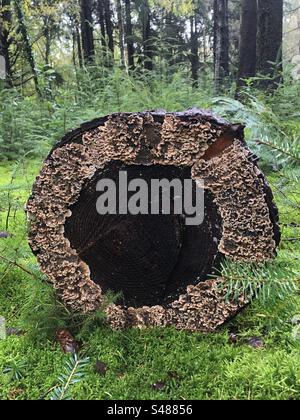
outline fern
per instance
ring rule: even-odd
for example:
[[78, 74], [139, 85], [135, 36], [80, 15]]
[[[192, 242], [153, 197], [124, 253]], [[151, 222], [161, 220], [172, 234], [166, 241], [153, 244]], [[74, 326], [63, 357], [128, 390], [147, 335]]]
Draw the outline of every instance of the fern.
[[50, 400], [71, 400], [71, 390], [72, 386], [82, 381], [86, 374], [90, 359], [89, 358], [79, 359], [77, 355], [73, 354], [67, 361], [62, 374], [58, 379], [58, 385], [53, 388], [49, 393]]
[[285, 119], [275, 113], [270, 105], [265, 99], [246, 90], [243, 93], [244, 103], [234, 99], [226, 97], [216, 97], [212, 101], [215, 111], [225, 116], [245, 123], [248, 129], [247, 133], [250, 138], [248, 140], [253, 150], [267, 162], [272, 162], [275, 168], [287, 166], [285, 164], [299, 164], [300, 160], [300, 139], [299, 124], [289, 126], [285, 123]]

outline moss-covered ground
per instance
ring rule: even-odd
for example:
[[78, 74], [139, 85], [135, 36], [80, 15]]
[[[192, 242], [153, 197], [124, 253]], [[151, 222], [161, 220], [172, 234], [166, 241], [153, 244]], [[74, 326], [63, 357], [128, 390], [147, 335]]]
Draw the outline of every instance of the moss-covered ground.
[[[300, 297], [297, 290], [269, 300], [258, 299], [232, 321], [213, 334], [178, 332], [173, 329], [131, 330], [123, 332], [114, 332], [104, 326], [100, 316], [81, 322], [66, 311], [55, 301], [51, 290], [39, 272], [26, 240], [26, 223], [23, 208], [34, 178], [39, 168], [39, 162], [21, 162], [13, 165], [3, 164], [0, 169], [0, 230], [9, 232], [11, 236], [6, 239], [0, 239], [0, 315], [6, 318], [7, 326], [21, 331], [0, 342], [0, 399], [33, 399], [50, 398], [52, 390], [59, 382], [59, 377], [65, 372], [69, 356], [63, 353], [51, 334], [59, 327], [68, 327], [81, 343], [80, 357], [88, 359], [80, 380], [68, 388], [69, 398], [79, 400], [90, 399], [243, 399], [294, 400], [300, 398], [300, 340], [294, 316], [300, 315]], [[293, 180], [285, 181], [278, 173], [270, 177], [280, 210], [283, 236], [279, 257], [288, 269], [299, 271], [300, 245], [300, 186]], [[104, 362], [107, 372], [94, 369], [97, 361]]]

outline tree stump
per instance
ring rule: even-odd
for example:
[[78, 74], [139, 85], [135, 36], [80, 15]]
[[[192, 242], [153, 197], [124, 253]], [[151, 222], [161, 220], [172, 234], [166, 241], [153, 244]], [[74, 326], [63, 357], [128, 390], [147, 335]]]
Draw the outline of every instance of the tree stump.
[[[158, 326], [169, 326], [192, 331], [212, 331], [233, 316], [247, 304], [243, 296], [233, 301], [225, 300], [226, 289], [220, 287], [223, 278], [212, 277], [224, 257], [243, 262], [264, 262], [274, 258], [280, 239], [277, 211], [271, 190], [257, 164], [257, 160], [245, 143], [243, 134], [244, 126], [232, 124], [206, 111], [194, 109], [181, 113], [168, 113], [161, 111], [128, 114], [120, 113], [107, 116], [85, 124], [68, 134], [53, 148], [37, 178], [27, 205], [29, 225], [29, 243], [43, 271], [52, 283], [61, 299], [71, 309], [85, 313], [105, 308], [108, 323], [115, 328]], [[95, 204], [99, 195], [96, 189], [98, 181], [105, 178], [116, 180], [120, 171], [126, 172], [128, 180], [143, 178], [149, 185], [152, 179], [192, 179], [194, 191], [199, 180], [204, 180], [205, 198], [205, 215], [203, 224], [193, 226], [185, 225], [185, 214], [114, 214], [98, 215]], [[117, 294], [117, 301], [109, 305], [107, 297], [109, 290]]]

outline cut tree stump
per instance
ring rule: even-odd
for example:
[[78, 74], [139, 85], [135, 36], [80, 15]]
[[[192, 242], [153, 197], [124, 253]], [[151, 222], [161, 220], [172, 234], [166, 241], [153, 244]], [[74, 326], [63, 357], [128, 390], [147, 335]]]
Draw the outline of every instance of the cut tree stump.
[[[105, 308], [108, 323], [114, 328], [161, 326], [173, 325], [177, 328], [193, 331], [212, 331], [234, 315], [248, 303], [241, 295], [238, 300], [225, 300], [226, 288], [220, 287], [225, 280], [213, 276], [224, 257], [243, 262], [265, 262], [275, 257], [280, 238], [278, 215], [271, 190], [257, 164], [257, 160], [245, 143], [243, 134], [244, 126], [232, 124], [206, 111], [194, 109], [181, 113], [168, 113], [160, 111], [129, 114], [121, 113], [110, 115], [85, 124], [68, 134], [55, 146], [46, 160], [33, 188], [27, 207], [29, 226], [29, 242], [42, 270], [52, 283], [61, 299], [71, 309], [85, 313]], [[205, 196], [205, 221], [200, 226], [186, 226], [184, 215], [130, 215], [99, 215], [96, 210], [96, 201], [100, 194], [96, 190], [97, 181], [104, 178], [118, 180], [119, 171], [127, 171], [128, 180], [142, 178], [149, 184], [152, 179], [192, 179], [195, 190], [197, 180], [204, 180]], [[117, 294], [117, 301], [111, 305], [106, 295], [111, 291]]]

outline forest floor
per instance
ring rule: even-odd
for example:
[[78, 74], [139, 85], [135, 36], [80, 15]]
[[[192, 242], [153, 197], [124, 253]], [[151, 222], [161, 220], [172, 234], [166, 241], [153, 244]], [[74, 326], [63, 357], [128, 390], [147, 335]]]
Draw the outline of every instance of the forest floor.
[[[80, 358], [86, 359], [78, 381], [71, 381], [71, 385], [67, 391], [69, 398], [78, 400], [107, 399], [177, 399], [181, 400], [198, 399], [267, 399], [300, 400], [300, 328], [295, 317], [300, 315], [300, 295], [296, 292], [265, 302], [260, 297], [232, 321], [213, 334], [179, 332], [171, 328], [114, 332], [104, 326], [100, 317], [75, 326], [72, 315], [63, 310], [54, 300], [51, 288], [45, 283], [27, 244], [26, 233], [26, 223], [23, 208], [40, 164], [32, 161], [27, 163], [19, 162], [13, 165], [2, 164], [0, 170], [0, 231], [9, 231], [10, 237], [0, 239], [0, 255], [7, 259], [0, 262], [0, 315], [6, 318], [8, 327], [16, 329], [13, 334], [0, 342], [0, 399], [50, 399], [64, 374], [68, 374], [70, 356], [64, 354], [51, 335], [58, 327], [68, 327], [81, 343]], [[282, 186], [282, 178], [273, 173], [270, 178], [280, 211], [283, 237], [278, 257], [290, 267], [300, 272], [300, 185], [291, 184]], [[16, 263], [27, 270], [30, 274], [18, 267]]]

